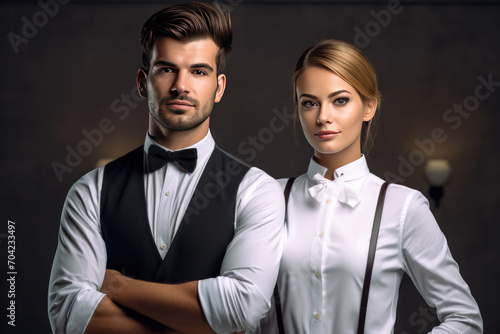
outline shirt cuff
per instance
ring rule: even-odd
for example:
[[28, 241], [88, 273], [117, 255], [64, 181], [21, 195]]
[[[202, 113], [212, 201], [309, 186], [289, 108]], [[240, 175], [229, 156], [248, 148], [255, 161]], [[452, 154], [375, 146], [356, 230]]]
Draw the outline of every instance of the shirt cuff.
[[[88, 290], [84, 291], [80, 291], [69, 303], [61, 306], [61, 307], [53, 316], [51, 320], [53, 329], [55, 333], [76, 334], [83, 334], [99, 303], [105, 295], [100, 292], [93, 290]], [[65, 299], [66, 303], [70, 298], [66, 297]]]
[[264, 313], [268, 310], [270, 305], [265, 300], [261, 293], [255, 290], [255, 286], [248, 282], [240, 282], [233, 278], [222, 276], [198, 281], [198, 294], [203, 312], [208, 322], [214, 331], [218, 333], [231, 333], [241, 331], [249, 330], [257, 326]]

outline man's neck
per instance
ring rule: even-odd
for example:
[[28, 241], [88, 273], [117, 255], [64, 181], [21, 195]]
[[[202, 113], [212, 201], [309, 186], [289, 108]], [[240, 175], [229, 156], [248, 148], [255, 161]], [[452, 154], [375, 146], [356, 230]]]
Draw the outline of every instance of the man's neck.
[[177, 150], [185, 148], [193, 145], [205, 138], [209, 130], [208, 126], [201, 128], [201, 126], [194, 129], [183, 131], [155, 131], [150, 128], [148, 132], [152, 139], [157, 143], [162, 146], [171, 150]]

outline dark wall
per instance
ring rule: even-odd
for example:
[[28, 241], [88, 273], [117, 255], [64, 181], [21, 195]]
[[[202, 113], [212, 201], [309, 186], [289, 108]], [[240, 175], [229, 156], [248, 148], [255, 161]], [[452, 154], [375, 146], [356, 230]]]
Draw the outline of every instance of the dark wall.
[[[212, 119], [212, 132], [217, 142], [228, 151], [278, 177], [297, 175], [304, 172], [312, 152], [292, 119], [291, 76], [296, 60], [304, 48], [324, 38], [338, 38], [357, 44], [369, 57], [377, 70], [383, 101], [376, 145], [368, 157], [372, 172], [427, 193], [428, 186], [423, 177], [423, 161], [429, 158], [447, 158], [453, 169], [453, 178], [448, 186], [440, 208], [435, 213], [464, 276], [481, 308], [487, 333], [499, 327], [498, 250], [497, 240], [500, 236], [498, 224], [500, 142], [497, 136], [500, 119], [500, 48], [498, 36], [500, 7], [498, 2], [340, 1], [224, 1], [231, 5], [235, 31], [234, 50], [227, 64], [228, 87], [222, 102], [215, 107]], [[57, 241], [60, 214], [65, 196], [71, 185], [86, 172], [94, 168], [99, 158], [114, 158], [141, 144], [147, 130], [147, 108], [134, 92], [136, 70], [140, 66], [139, 31], [142, 23], [163, 4], [70, 3], [52, 9], [51, 16], [43, 14], [41, 5], [33, 0], [24, 4], [0, 3], [0, 18], [2, 79], [0, 83], [2, 174], [2, 225], [0, 229], [1, 265], [2, 327], [8, 322], [6, 274], [8, 220], [15, 222], [16, 327], [7, 326], [11, 333], [49, 333], [46, 298], [49, 273]], [[402, 287], [395, 333], [420, 333], [431, 330], [433, 316], [410, 282], [404, 280]], [[431, 134], [441, 130], [439, 143]], [[448, 111], [462, 107], [462, 114]], [[38, 24], [30, 30], [26, 22]], [[361, 39], [359, 31], [368, 34]]]

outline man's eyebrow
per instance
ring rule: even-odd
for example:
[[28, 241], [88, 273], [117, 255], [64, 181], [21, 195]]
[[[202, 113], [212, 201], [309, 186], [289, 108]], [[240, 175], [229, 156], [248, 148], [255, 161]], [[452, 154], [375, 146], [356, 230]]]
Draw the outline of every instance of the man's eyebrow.
[[167, 61], [159, 60], [161, 61], [156, 61], [154, 64], [154, 66], [162, 66], [177, 67], [177, 65], [173, 63]]
[[192, 68], [204, 68], [211, 72], [215, 71], [214, 70], [209, 64], [205, 63], [196, 63], [198, 64], [194, 64], [189, 67]]
[[[214, 72], [214, 68], [207, 63], [196, 63], [191, 65], [190, 66], [191, 69], [199, 68], [203, 68], [209, 71], [210, 72]], [[177, 67], [179, 66], [171, 62], [162, 60], [161, 60], [154, 62], [154, 66], [167, 66], [175, 68], [179, 68]]]

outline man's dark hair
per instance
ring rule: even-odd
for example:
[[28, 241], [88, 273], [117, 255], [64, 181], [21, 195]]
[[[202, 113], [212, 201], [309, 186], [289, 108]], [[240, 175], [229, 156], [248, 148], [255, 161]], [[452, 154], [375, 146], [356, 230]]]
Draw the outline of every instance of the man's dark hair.
[[191, 2], [189, 3], [172, 5], [156, 13], [149, 18], [144, 25], [141, 32], [141, 42], [143, 63], [147, 72], [149, 70], [152, 48], [157, 37], [164, 36], [187, 42], [199, 39], [207, 38], [211, 38], [219, 48], [216, 58], [217, 73], [219, 74], [223, 71], [227, 57], [231, 50], [232, 38], [232, 27], [229, 11], [224, 9], [218, 3], [209, 4], [197, 2]]

